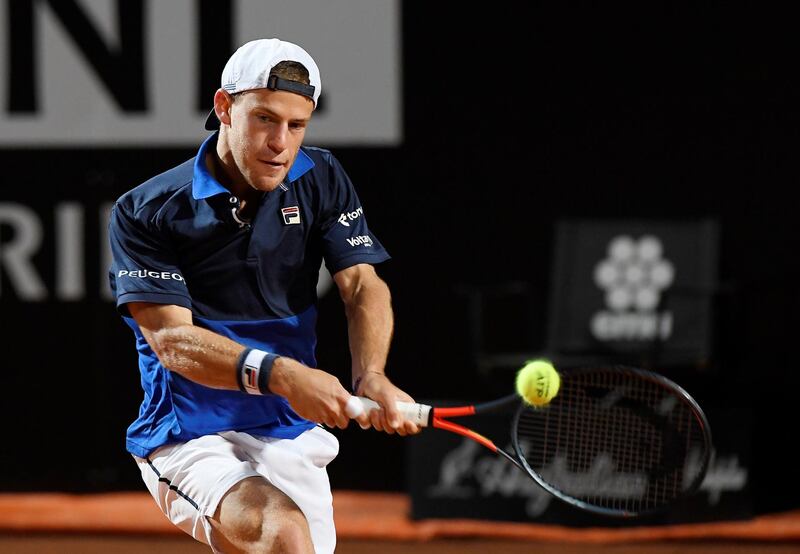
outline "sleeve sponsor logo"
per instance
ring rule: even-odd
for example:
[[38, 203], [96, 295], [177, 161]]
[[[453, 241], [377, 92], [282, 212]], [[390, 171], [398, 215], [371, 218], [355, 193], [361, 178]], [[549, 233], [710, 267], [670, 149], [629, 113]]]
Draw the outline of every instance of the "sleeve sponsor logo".
[[353, 221], [359, 218], [363, 213], [363, 209], [360, 205], [355, 211], [346, 212], [339, 215], [338, 222], [344, 226], [349, 227], [350, 225], [349, 221]]
[[367, 235], [363, 235], [361, 236], [357, 236], [350, 238], [346, 239], [348, 243], [351, 247], [361, 246], [372, 247], [373, 243], [372, 239]]
[[186, 283], [183, 276], [175, 272], [146, 270], [141, 268], [140, 270], [120, 270], [117, 274], [117, 278], [127, 277], [132, 278], [149, 278], [165, 280], [174, 280]]

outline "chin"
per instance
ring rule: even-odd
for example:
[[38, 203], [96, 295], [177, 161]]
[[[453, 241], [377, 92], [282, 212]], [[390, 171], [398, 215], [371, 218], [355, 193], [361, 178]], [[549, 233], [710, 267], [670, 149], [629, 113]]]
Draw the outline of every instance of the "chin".
[[251, 181], [251, 187], [257, 190], [264, 192], [270, 192], [278, 188], [285, 178], [285, 174], [279, 178], [275, 177], [267, 177], [257, 178]]

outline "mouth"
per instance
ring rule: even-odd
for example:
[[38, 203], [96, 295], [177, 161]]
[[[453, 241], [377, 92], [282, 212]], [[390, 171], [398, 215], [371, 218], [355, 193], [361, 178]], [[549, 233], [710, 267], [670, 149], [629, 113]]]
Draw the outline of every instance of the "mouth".
[[276, 176], [280, 174], [283, 170], [285, 164], [274, 161], [262, 160], [258, 160], [262, 165], [262, 171], [269, 175]]

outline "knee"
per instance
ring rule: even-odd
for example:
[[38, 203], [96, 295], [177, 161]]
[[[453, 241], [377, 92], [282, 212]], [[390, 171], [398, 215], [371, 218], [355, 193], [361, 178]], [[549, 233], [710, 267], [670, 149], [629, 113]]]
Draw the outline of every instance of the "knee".
[[307, 520], [301, 511], [295, 507], [292, 511], [283, 513], [275, 519], [274, 526], [267, 525], [267, 531], [263, 536], [266, 543], [273, 549], [269, 552], [314, 553]]
[[219, 534], [220, 547], [225, 551], [271, 553], [271, 552], [310, 553], [314, 552], [309, 525], [302, 511], [289, 497], [262, 479], [244, 479], [236, 485], [225, 495], [212, 520], [212, 525]]
[[301, 510], [296, 505], [283, 503], [280, 507], [273, 506], [267, 507], [254, 507], [245, 509], [237, 519], [236, 528], [234, 532], [244, 543], [248, 543], [254, 552], [275, 552], [302, 553], [313, 552], [307, 520]]

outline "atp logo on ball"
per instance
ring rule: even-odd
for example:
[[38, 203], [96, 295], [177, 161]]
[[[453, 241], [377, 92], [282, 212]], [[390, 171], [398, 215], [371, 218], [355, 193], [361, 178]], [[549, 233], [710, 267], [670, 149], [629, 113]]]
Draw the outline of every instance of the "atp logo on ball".
[[608, 247], [608, 257], [600, 261], [594, 268], [594, 282], [603, 291], [606, 308], [593, 316], [590, 325], [592, 335], [600, 341], [623, 340], [652, 340], [657, 337], [662, 340], [668, 339], [672, 332], [672, 313], [668, 311], [658, 311], [662, 293], [673, 284], [675, 275], [674, 265], [663, 257], [663, 244], [657, 237], [650, 235], [643, 236], [637, 240], [627, 235], [620, 235], [611, 240]]

